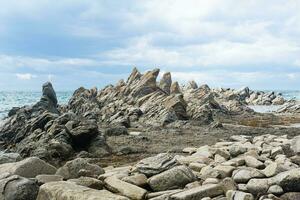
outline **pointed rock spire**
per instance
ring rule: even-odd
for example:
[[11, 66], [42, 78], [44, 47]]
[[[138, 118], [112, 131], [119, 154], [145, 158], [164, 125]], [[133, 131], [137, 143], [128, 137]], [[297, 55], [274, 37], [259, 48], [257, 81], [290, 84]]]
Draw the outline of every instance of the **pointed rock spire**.
[[160, 80], [159, 87], [168, 94], [170, 94], [170, 89], [172, 82], [171, 74], [170, 72], [166, 72], [165, 74], [164, 72], [162, 79]]
[[170, 94], [177, 94], [181, 93], [181, 90], [179, 85], [177, 81], [173, 83], [172, 84], [170, 90]]
[[141, 75], [137, 68], [135, 67], [134, 67], [129, 77], [128, 76], [127, 84], [129, 85], [133, 82], [141, 77]]

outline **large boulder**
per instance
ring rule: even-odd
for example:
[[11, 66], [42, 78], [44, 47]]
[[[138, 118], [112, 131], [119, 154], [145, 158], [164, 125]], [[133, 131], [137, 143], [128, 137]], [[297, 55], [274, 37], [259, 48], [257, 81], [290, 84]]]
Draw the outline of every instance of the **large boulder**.
[[36, 200], [39, 188], [39, 187], [35, 181], [16, 175], [14, 175], [0, 180], [0, 199], [7, 200]]
[[33, 178], [40, 174], [54, 174], [56, 173], [56, 169], [55, 167], [36, 157], [30, 157], [18, 162], [12, 163], [1, 164], [0, 167], [0, 174], [4, 173], [8, 173], [28, 178]]
[[63, 179], [73, 179], [78, 178], [82, 176], [92, 177], [97, 178], [99, 175], [104, 174], [104, 170], [99, 166], [94, 164], [90, 164], [86, 159], [82, 158], [78, 158], [71, 161], [69, 161], [63, 166], [57, 170], [56, 175], [60, 175], [61, 176], [65, 178]]
[[126, 182], [121, 180], [114, 176], [113, 176], [105, 179], [104, 181], [107, 188], [109, 190], [115, 193], [118, 193], [131, 199], [137, 200], [141, 200], [145, 199], [147, 192], [146, 190], [141, 188], [137, 186]]
[[43, 185], [40, 187], [38, 195], [37, 200], [87, 200], [129, 200], [128, 198], [114, 194], [106, 190], [97, 190], [78, 185], [74, 183], [67, 181], [68, 182], [62, 181], [58, 182], [53, 182], [47, 183]]
[[192, 182], [196, 180], [196, 177], [191, 170], [187, 167], [182, 165], [183, 166], [178, 166], [151, 177], [148, 181], [148, 183], [152, 189], [152, 190], [157, 191], [162, 191], [166, 190], [182, 188], [187, 184]]
[[178, 164], [177, 160], [171, 155], [167, 153], [162, 153], [152, 157], [146, 158], [137, 163], [136, 167], [139, 172], [149, 177], [160, 173], [169, 169], [170, 169]]

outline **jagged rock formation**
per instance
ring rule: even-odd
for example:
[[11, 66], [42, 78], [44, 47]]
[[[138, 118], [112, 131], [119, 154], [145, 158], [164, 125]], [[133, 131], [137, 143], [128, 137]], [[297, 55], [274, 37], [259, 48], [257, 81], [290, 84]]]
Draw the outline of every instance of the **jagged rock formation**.
[[[66, 106], [58, 106], [57, 98], [51, 83], [45, 83], [42, 88], [43, 93], [41, 99], [35, 105], [12, 109], [0, 129], [0, 138], [4, 148], [19, 152], [23, 157], [36, 156], [51, 161], [60, 161], [71, 157], [83, 150], [95, 156], [100, 156], [110, 153], [110, 149], [106, 144], [104, 134], [98, 130], [104, 127], [119, 129], [133, 127], [158, 127], [167, 125], [187, 123], [191, 122], [195, 125], [208, 124], [213, 122], [216, 115], [235, 115], [254, 112], [247, 107], [248, 103], [261, 102], [251, 96], [255, 93], [248, 88], [244, 88], [238, 91], [227, 89], [211, 89], [206, 85], [199, 86], [193, 81], [189, 82], [188, 86], [182, 87], [176, 81], [172, 82], [171, 72], [165, 73], [158, 84], [157, 80], [160, 70], [156, 69], [141, 74], [135, 67], [125, 83], [122, 79], [115, 85], [109, 85], [100, 90], [96, 88], [86, 89], [82, 87], [76, 90]], [[274, 103], [281, 97], [272, 93], [261, 95], [264, 102]]]
[[97, 123], [95, 120], [81, 117], [71, 112], [59, 113], [56, 95], [51, 83], [45, 83], [43, 86], [43, 94], [40, 101], [32, 106], [27, 106], [20, 108], [15, 108], [13, 114], [11, 111], [9, 118], [5, 119], [3, 126], [0, 127], [0, 138], [3, 144], [3, 148], [20, 153], [22, 157], [36, 156], [55, 163], [65, 160], [82, 150], [87, 151], [92, 154], [99, 156], [106, 154], [109, 150], [104, 138], [99, 131]]

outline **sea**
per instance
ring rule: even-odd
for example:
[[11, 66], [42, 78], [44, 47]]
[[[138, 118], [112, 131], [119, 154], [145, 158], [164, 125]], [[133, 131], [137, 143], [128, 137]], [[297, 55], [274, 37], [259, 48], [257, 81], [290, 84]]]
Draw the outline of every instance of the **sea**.
[[[9, 110], [13, 107], [20, 107], [26, 105], [32, 105], [37, 102], [40, 98], [42, 94], [41, 92], [19, 91], [0, 91], [0, 119], [2, 119], [6, 117]], [[59, 91], [57, 92], [56, 92], [59, 104], [67, 104], [69, 100], [73, 93], [73, 91]], [[280, 93], [287, 99], [295, 99], [300, 101], [300, 90], [287, 91], [285, 90], [279, 90], [274, 92]], [[279, 109], [276, 107], [269, 107], [271, 106], [265, 107], [261, 106], [259, 107], [255, 107], [254, 109], [259, 112], [266, 112], [275, 110]]]

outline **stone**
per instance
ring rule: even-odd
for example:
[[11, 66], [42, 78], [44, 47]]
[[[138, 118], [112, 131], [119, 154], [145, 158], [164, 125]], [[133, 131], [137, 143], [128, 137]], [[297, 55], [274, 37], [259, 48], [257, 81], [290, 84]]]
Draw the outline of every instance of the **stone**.
[[55, 167], [36, 157], [30, 157], [18, 162], [1, 164], [0, 167], [0, 174], [8, 172], [8, 173], [21, 176], [27, 178], [35, 178], [37, 175], [42, 174], [55, 174], [56, 170], [56, 168]]
[[20, 154], [16, 153], [6, 153], [2, 152], [1, 154], [0, 152], [0, 164], [9, 163], [16, 162], [21, 160], [21, 158]]
[[280, 199], [283, 200], [299, 200], [300, 198], [300, 192], [290, 192], [286, 193], [280, 196]]
[[135, 174], [131, 176], [129, 176], [122, 178], [122, 180], [128, 183], [141, 187], [145, 187], [147, 184], [147, 177], [143, 174]]
[[229, 190], [226, 194], [227, 200], [254, 200], [254, 198], [252, 194], [239, 191], [231, 190]]
[[232, 166], [221, 165], [217, 165], [214, 169], [216, 170], [221, 174], [221, 178], [230, 177], [231, 177], [232, 173], [236, 168]]
[[60, 175], [61, 176], [65, 178], [63, 179], [73, 179], [81, 177], [79, 176], [84, 176], [97, 178], [99, 175], [104, 174], [104, 170], [99, 166], [94, 164], [90, 164], [86, 159], [82, 158], [78, 158], [71, 161], [69, 161], [63, 166], [57, 170], [56, 175]]
[[192, 171], [187, 167], [185, 166], [176, 166], [178, 167], [173, 167], [173, 168], [161, 173], [151, 177], [148, 181], [149, 186], [151, 187], [153, 191], [160, 191], [174, 189], [182, 188], [187, 184], [192, 182], [196, 180], [196, 178]]
[[276, 175], [281, 172], [286, 171], [284, 167], [279, 164], [275, 162], [274, 162], [270, 164], [263, 170], [263, 172], [266, 176], [267, 177], [272, 177]]
[[37, 200], [91, 200], [130, 200], [126, 197], [117, 195], [110, 192], [106, 190], [97, 190], [78, 185], [74, 183], [67, 181], [61, 181], [57, 182], [53, 182], [47, 183], [41, 186], [38, 195]]
[[262, 172], [257, 169], [253, 168], [242, 168], [235, 171], [234, 171], [232, 176], [234, 181], [238, 183], [247, 183], [250, 179], [255, 178], [264, 178], [265, 176]]
[[40, 174], [42, 175], [38, 175], [37, 174], [36, 179], [39, 185], [46, 184], [44, 183], [52, 182], [63, 181], [63, 177], [58, 175], [52, 175]]
[[148, 177], [158, 174], [171, 168], [177, 165], [178, 165], [178, 163], [176, 159], [171, 155], [167, 153], [162, 153], [152, 157], [146, 158], [140, 161], [136, 164], [137, 171], [141, 173], [146, 175]]
[[240, 145], [235, 144], [233, 145], [229, 148], [229, 152], [232, 157], [235, 157], [246, 152], [248, 150], [240, 144]]
[[36, 200], [38, 194], [39, 188], [36, 182], [32, 180], [16, 175], [14, 175], [0, 180], [0, 191], [1, 189], [0, 195], [0, 199], [7, 200]]
[[179, 85], [177, 81], [176, 81], [172, 83], [170, 90], [170, 94], [180, 94], [181, 92], [180, 86]]
[[208, 166], [206, 164], [200, 163], [190, 163], [189, 166], [189, 168], [193, 170], [193, 171], [200, 172], [203, 167]]
[[167, 73], [164, 73], [161, 80], [160, 81], [159, 86], [162, 90], [168, 94], [170, 94], [170, 90], [172, 82], [171, 73], [169, 72], [165, 72]]
[[202, 184], [202, 185], [211, 184], [217, 184], [221, 181], [219, 179], [215, 178], [209, 178], [205, 179], [203, 183]]
[[277, 196], [283, 194], [284, 192], [282, 188], [283, 187], [281, 187], [278, 185], [274, 185], [270, 186], [267, 192], [267, 193], [277, 195]]
[[141, 200], [145, 198], [147, 193], [147, 191], [135, 185], [131, 184], [130, 184], [115, 177], [109, 177], [104, 180], [104, 182], [107, 189], [115, 193], [118, 193], [131, 199], [137, 200]]
[[300, 154], [300, 136], [297, 136], [293, 138], [291, 144], [291, 148], [295, 154]]
[[221, 184], [220, 184], [225, 194], [228, 192], [226, 191], [233, 190], [237, 190], [237, 185], [233, 180], [232, 178], [228, 177], [224, 178], [221, 182]]
[[250, 179], [246, 186], [247, 189], [250, 193], [255, 194], [266, 194], [268, 189], [269, 189], [270, 186], [268, 182], [268, 179], [258, 179], [252, 178], [254, 179]]
[[223, 191], [220, 185], [215, 184], [211, 184], [209, 185], [205, 185], [197, 187], [187, 190], [177, 193], [171, 196], [170, 200], [197, 200], [206, 197], [215, 197], [223, 194]]
[[254, 168], [261, 169], [265, 167], [264, 163], [263, 163], [257, 159], [251, 156], [245, 156], [245, 162], [248, 167], [252, 167]]
[[73, 182], [78, 185], [79, 185], [90, 188], [100, 190], [102, 190], [104, 186], [104, 183], [101, 181], [97, 179], [89, 177], [81, 177], [77, 179], [70, 179], [67, 181]]
[[269, 178], [269, 182], [273, 184], [271, 185], [275, 184], [281, 186], [285, 192], [287, 192], [300, 191], [300, 168], [295, 168], [297, 169], [292, 169], [288, 171], [282, 172], [271, 178]]
[[104, 134], [106, 135], [104, 136], [117, 136], [124, 135], [128, 135], [128, 131], [126, 127], [120, 126], [116, 126], [118, 127], [111, 127], [105, 130]]

